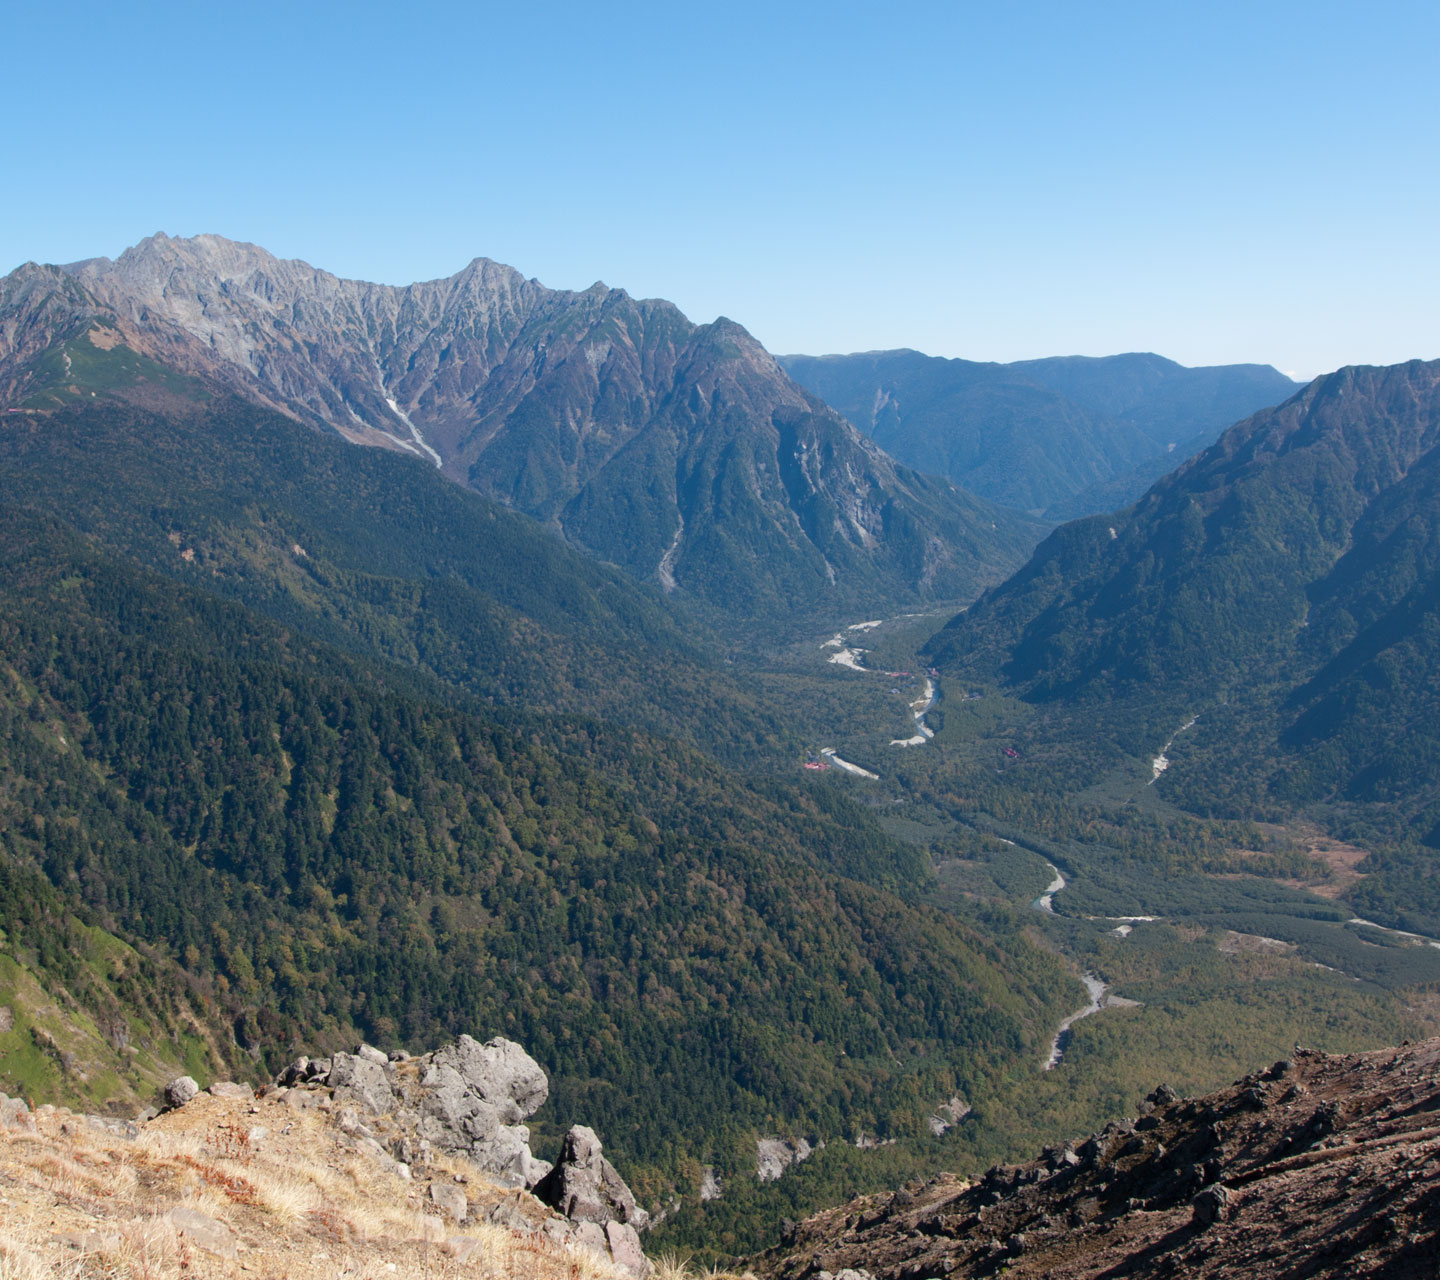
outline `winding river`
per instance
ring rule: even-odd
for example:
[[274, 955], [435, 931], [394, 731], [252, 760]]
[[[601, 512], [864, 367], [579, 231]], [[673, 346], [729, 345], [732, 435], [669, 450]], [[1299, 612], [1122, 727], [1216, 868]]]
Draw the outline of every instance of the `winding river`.
[[[1088, 1004], [1064, 1018], [1052, 1041], [1043, 1069], [1051, 1070], [1062, 1061], [1074, 1024], [1113, 1003], [1123, 1003], [1108, 995], [1108, 986], [1091, 972], [1081, 976], [1089, 996]], [[821, 649], [834, 650], [827, 661], [860, 672], [869, 672], [863, 661], [864, 650], [849, 642], [849, 636], [881, 626], [877, 620], [847, 626], [824, 643]], [[923, 745], [935, 735], [925, 722], [926, 715], [935, 704], [937, 690], [933, 679], [926, 677], [922, 694], [909, 705], [918, 733], [907, 739], [892, 739], [890, 746], [907, 747]], [[1066, 877], [1055, 865], [1047, 863], [1052, 879], [1043, 892], [1031, 904], [1035, 910], [1054, 914], [1053, 898], [1067, 887]], [[831, 766], [859, 777], [876, 779], [878, 774], [838, 757], [834, 748], [824, 748], [819, 755]], [[1153, 764], [1154, 778], [1158, 778], [1169, 763], [1165, 755], [1174, 739], [1174, 735]], [[1195, 723], [1193, 719], [1176, 730], [1177, 735]]]
[[[896, 672], [874, 672], [864, 664], [862, 655], [868, 651], [855, 646], [849, 638], [858, 633], [862, 634], [883, 625], [883, 620], [871, 620], [846, 626], [822, 644], [821, 649], [836, 651], [828, 657], [828, 662], [857, 672], [884, 675], [894, 679]], [[924, 681], [923, 692], [909, 704], [916, 731], [912, 736], [903, 739], [897, 738], [890, 741], [892, 747], [923, 746], [936, 735], [926, 722], [926, 716], [936, 701], [937, 688], [934, 680], [927, 676]], [[833, 748], [825, 748], [820, 753], [829, 764], [856, 776], [877, 780], [880, 775], [837, 757]], [[920, 615], [908, 614], [906, 618]]]
[[[1081, 975], [1089, 996], [1089, 1001], [1084, 1007], [1067, 1016], [1061, 1023], [1053, 1039], [1043, 1069], [1051, 1070], [1061, 1062], [1074, 1024], [1083, 1018], [1099, 1012], [1110, 1002], [1107, 985], [1091, 972]], [[1033, 909], [1054, 914], [1053, 900], [1056, 894], [1064, 890], [1067, 884], [1065, 877], [1055, 865], [1046, 863], [1053, 878], [1042, 894], [1031, 903]]]
[[1069, 1040], [1072, 1026], [1081, 1019], [1099, 1012], [1107, 1002], [1107, 985], [1092, 974], [1086, 973], [1081, 977], [1089, 994], [1089, 1001], [1086, 1006], [1066, 1017], [1062, 1022], [1052, 1042], [1049, 1054], [1044, 1064], [1044, 1070], [1052, 1070], [1062, 1059]]

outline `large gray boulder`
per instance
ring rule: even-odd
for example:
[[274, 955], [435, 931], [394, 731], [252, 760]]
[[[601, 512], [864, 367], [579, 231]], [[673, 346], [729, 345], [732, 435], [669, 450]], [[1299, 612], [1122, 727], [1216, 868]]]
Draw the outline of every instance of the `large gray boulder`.
[[634, 1195], [608, 1160], [603, 1157], [602, 1146], [594, 1130], [576, 1124], [567, 1134], [559, 1163], [533, 1188], [536, 1197], [573, 1221], [603, 1224], [619, 1222], [643, 1231], [649, 1224], [649, 1215], [637, 1205]]
[[350, 1103], [375, 1116], [386, 1114], [395, 1107], [395, 1099], [390, 1076], [390, 1069], [366, 1057], [337, 1052], [333, 1056], [327, 1083], [333, 1091], [336, 1103]]
[[199, 1094], [200, 1090], [197, 1082], [191, 1076], [183, 1075], [174, 1079], [167, 1084], [164, 1091], [164, 1095], [167, 1106], [172, 1109], [182, 1107]]
[[426, 1153], [435, 1149], [468, 1157], [504, 1186], [529, 1187], [550, 1171], [550, 1164], [536, 1159], [529, 1147], [530, 1132], [522, 1122], [548, 1098], [548, 1082], [541, 1066], [516, 1043], [498, 1037], [483, 1044], [465, 1034], [434, 1053], [412, 1058], [406, 1054], [388, 1055], [364, 1043], [353, 1053], [336, 1053], [329, 1059], [298, 1058], [278, 1080], [294, 1090], [286, 1100], [314, 1097], [314, 1087], [329, 1087], [336, 1103], [351, 1106], [371, 1117], [390, 1116], [400, 1129], [406, 1153]]
[[547, 1163], [536, 1159], [529, 1148], [529, 1129], [521, 1122], [536, 1111], [548, 1096], [548, 1083], [541, 1066], [514, 1042], [498, 1038], [483, 1044], [464, 1034], [451, 1045], [407, 1063], [398, 1089], [405, 1108], [414, 1115], [416, 1137], [437, 1149], [469, 1157], [505, 1186], [531, 1187], [551, 1169]]
[[469, 1090], [499, 1110], [503, 1124], [517, 1124], [533, 1114], [548, 1098], [548, 1083], [542, 1068], [519, 1044], [499, 1037], [482, 1044], [467, 1035], [461, 1035], [456, 1041], [431, 1055], [426, 1077], [433, 1079], [448, 1078], [452, 1071]]

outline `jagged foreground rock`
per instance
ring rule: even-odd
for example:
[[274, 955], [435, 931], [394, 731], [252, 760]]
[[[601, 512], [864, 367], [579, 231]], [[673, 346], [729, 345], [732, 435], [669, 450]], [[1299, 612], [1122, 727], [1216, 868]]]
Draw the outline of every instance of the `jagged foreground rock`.
[[541, 1068], [517, 1043], [497, 1038], [483, 1045], [464, 1034], [450, 1046], [417, 1058], [399, 1053], [392, 1058], [365, 1044], [353, 1054], [337, 1053], [329, 1060], [300, 1059], [281, 1076], [282, 1085], [328, 1086], [336, 1103], [353, 1105], [368, 1117], [387, 1120], [396, 1133], [396, 1157], [409, 1164], [436, 1149], [466, 1156], [503, 1185], [533, 1187], [551, 1168], [534, 1157], [529, 1148], [529, 1130], [522, 1123], [546, 1101], [549, 1086]]
[[603, 1153], [600, 1141], [591, 1129], [576, 1124], [567, 1136], [558, 1165], [537, 1159], [529, 1148], [529, 1129], [523, 1124], [548, 1098], [548, 1081], [539, 1065], [517, 1044], [499, 1037], [483, 1044], [463, 1034], [454, 1043], [417, 1058], [401, 1052], [389, 1056], [369, 1045], [325, 1059], [301, 1058], [279, 1077], [281, 1090], [303, 1090], [296, 1105], [325, 1105], [337, 1109], [338, 1125], [404, 1178], [413, 1167], [431, 1164], [437, 1151], [466, 1158], [501, 1186], [531, 1190], [540, 1202], [557, 1211], [568, 1225], [556, 1234], [609, 1254], [622, 1267], [640, 1276], [650, 1272], [637, 1233], [649, 1226], [649, 1216]]
[[[149, 1109], [135, 1120], [77, 1115], [48, 1105], [32, 1109], [0, 1094], [0, 1178], [9, 1208], [0, 1217], [0, 1275], [23, 1274], [21, 1262], [56, 1268], [79, 1253], [101, 1268], [144, 1260], [143, 1275], [312, 1274], [308, 1262], [331, 1264], [313, 1274], [435, 1274], [435, 1267], [505, 1274], [643, 1278], [653, 1271], [636, 1234], [649, 1220], [589, 1129], [575, 1126], [555, 1167], [532, 1156], [524, 1121], [549, 1093], [543, 1070], [513, 1041], [462, 1038], [431, 1054], [390, 1058], [370, 1045], [326, 1059], [300, 1059], [264, 1089], [218, 1081], [203, 1091], [186, 1076], [166, 1088], [164, 1111]], [[4, 1218], [29, 1224], [25, 1232], [7, 1231]], [[49, 1226], [34, 1229], [41, 1209]]]
[[781, 1245], [751, 1265], [775, 1280], [804, 1280], [855, 1269], [879, 1280], [924, 1280], [942, 1276], [1083, 1277], [1434, 1277], [1440, 1256], [1440, 1039], [1400, 1049], [1340, 1057], [1305, 1051], [1202, 1099], [1181, 1099], [1164, 1086], [1154, 1091], [1140, 1119], [1118, 1121], [1074, 1149], [1053, 1147], [1029, 1164], [994, 1168], [975, 1185], [947, 1176], [817, 1215], [790, 1230]]

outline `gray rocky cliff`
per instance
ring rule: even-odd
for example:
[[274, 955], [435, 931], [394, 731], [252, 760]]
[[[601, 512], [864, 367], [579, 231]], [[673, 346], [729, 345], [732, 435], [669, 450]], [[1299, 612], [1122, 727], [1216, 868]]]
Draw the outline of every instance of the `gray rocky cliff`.
[[447, 476], [558, 527], [573, 542], [643, 578], [745, 613], [877, 606], [971, 594], [1020, 562], [1041, 528], [897, 464], [792, 380], [758, 341], [730, 319], [694, 325], [667, 301], [636, 299], [600, 283], [579, 292], [551, 290], [500, 264], [478, 258], [453, 277], [398, 287], [348, 279], [214, 235], [181, 240], [158, 234], [119, 255], [53, 268], [28, 266], [0, 283], [0, 393], [10, 399], [24, 391], [49, 341], [81, 342], [96, 323], [148, 358], [361, 444], [382, 446], [441, 468]]
[[[299, 1058], [267, 1090], [280, 1093], [292, 1107], [328, 1110], [347, 1139], [397, 1176], [409, 1180], [431, 1165], [439, 1152], [469, 1160], [495, 1184], [529, 1192], [559, 1216], [545, 1230], [602, 1253], [639, 1277], [651, 1273], [638, 1234], [649, 1226], [649, 1216], [604, 1154], [595, 1132], [577, 1124], [567, 1136], [560, 1161], [554, 1166], [535, 1157], [529, 1146], [530, 1132], [524, 1122], [546, 1101], [550, 1088], [542, 1067], [517, 1044], [499, 1037], [484, 1043], [463, 1034], [450, 1044], [426, 1055], [386, 1054], [367, 1044], [323, 1059]], [[431, 1180], [430, 1200], [457, 1220], [464, 1218], [464, 1199], [451, 1185]], [[501, 1225], [530, 1230], [534, 1213], [505, 1209]], [[171, 1105], [183, 1105], [193, 1094], [181, 1088]]]

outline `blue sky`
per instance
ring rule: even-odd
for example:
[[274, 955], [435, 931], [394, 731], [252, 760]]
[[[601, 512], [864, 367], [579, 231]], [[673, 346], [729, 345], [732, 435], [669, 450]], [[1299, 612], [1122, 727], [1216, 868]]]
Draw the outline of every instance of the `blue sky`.
[[0, 15], [9, 114], [0, 215], [0, 267], [114, 254], [149, 233], [219, 232], [343, 274], [396, 283], [451, 274], [477, 254], [508, 262], [552, 287], [582, 288], [597, 280], [673, 300], [697, 321], [729, 314], [779, 353], [907, 347], [978, 360], [1151, 349], [1190, 364], [1257, 360], [1306, 376], [1343, 364], [1440, 357], [1440, 12], [1432, 3], [898, 3], [413, 5], [327, 4], [11, 4]]

